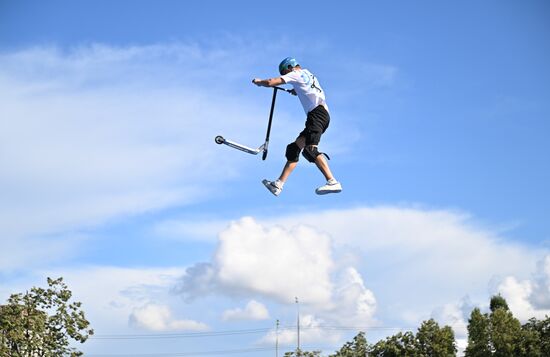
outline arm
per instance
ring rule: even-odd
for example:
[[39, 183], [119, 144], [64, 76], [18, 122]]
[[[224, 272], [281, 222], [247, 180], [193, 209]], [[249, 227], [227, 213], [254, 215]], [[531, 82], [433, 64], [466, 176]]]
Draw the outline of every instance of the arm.
[[282, 77], [278, 77], [276, 78], [264, 79], [260, 79], [256, 78], [251, 81], [258, 86], [268, 87], [272, 87], [280, 85], [285, 84], [285, 82]]

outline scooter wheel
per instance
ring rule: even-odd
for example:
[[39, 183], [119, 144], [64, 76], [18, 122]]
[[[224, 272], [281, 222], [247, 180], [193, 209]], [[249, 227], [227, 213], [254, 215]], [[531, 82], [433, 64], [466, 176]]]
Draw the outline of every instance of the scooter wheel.
[[215, 138], [215, 142], [218, 144], [222, 144], [226, 141], [225, 140], [222, 136], [216, 136]]

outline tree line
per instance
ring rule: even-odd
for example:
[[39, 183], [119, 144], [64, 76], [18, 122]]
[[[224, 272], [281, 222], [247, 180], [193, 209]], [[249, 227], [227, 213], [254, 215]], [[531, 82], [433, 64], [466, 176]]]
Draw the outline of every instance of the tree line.
[[[550, 357], [550, 317], [540, 320], [533, 318], [523, 325], [512, 314], [505, 299], [499, 295], [490, 298], [490, 311], [483, 314], [479, 308], [474, 308], [470, 315], [467, 328], [468, 334], [468, 342], [464, 353], [464, 357]], [[368, 343], [364, 332], [360, 332], [350, 341], [329, 357], [449, 357], [458, 355], [454, 332], [450, 326], [440, 327], [436, 320], [431, 319], [423, 322], [416, 332], [401, 332], [373, 344]], [[307, 351], [297, 350], [285, 353], [284, 357], [321, 357], [321, 351]]]
[[[84, 343], [94, 332], [86, 318], [80, 302], [71, 302], [72, 294], [61, 278], [55, 279], [47, 278], [48, 285], [46, 289], [34, 287], [25, 293], [12, 294], [5, 305], [0, 305], [0, 356], [21, 357], [74, 357], [84, 355], [70, 344], [71, 340]], [[490, 299], [489, 312], [483, 314], [479, 308], [473, 308], [468, 321], [468, 342], [464, 353], [466, 357], [550, 357], [550, 317], [540, 320], [532, 318], [522, 325], [512, 314], [505, 299], [497, 294]], [[440, 326], [435, 320], [431, 319], [421, 323], [416, 332], [401, 332], [374, 343], [369, 343], [364, 332], [359, 332], [351, 341], [347, 342], [337, 351], [326, 357], [445, 357], [456, 356], [457, 349], [454, 331], [450, 326]], [[321, 357], [321, 351], [305, 351], [297, 350], [285, 353], [283, 357]]]

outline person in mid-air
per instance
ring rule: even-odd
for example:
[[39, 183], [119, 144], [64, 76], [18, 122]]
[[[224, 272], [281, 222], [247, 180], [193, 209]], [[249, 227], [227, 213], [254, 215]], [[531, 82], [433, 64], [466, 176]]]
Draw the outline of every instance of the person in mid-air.
[[329, 126], [330, 119], [329, 110], [325, 98], [325, 94], [319, 83], [318, 79], [307, 69], [302, 69], [298, 62], [293, 57], [287, 57], [279, 65], [280, 78], [262, 79], [255, 78], [252, 82], [258, 86], [271, 87], [290, 83], [293, 87], [293, 94], [298, 96], [307, 116], [305, 128], [298, 136], [296, 140], [288, 145], [285, 154], [287, 161], [279, 178], [275, 181], [263, 180], [262, 182], [270, 192], [276, 196], [280, 194], [287, 179], [296, 166], [301, 152], [305, 159], [317, 166], [327, 180], [326, 184], [317, 188], [315, 192], [320, 195], [341, 192], [343, 187], [334, 177], [328, 165], [328, 155], [318, 151], [318, 145], [322, 135]]

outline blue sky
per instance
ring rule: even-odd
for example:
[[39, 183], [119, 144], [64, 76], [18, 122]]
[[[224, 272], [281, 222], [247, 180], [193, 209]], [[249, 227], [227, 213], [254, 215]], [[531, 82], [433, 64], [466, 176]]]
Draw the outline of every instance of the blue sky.
[[[88, 355], [225, 351], [245, 349], [248, 356], [273, 355], [275, 319], [285, 326], [296, 324], [294, 297], [299, 296], [305, 346], [331, 352], [339, 347], [355, 333], [326, 326], [366, 328], [371, 342], [432, 317], [452, 327], [463, 345], [465, 321], [472, 306], [485, 307], [491, 293], [503, 293], [518, 318], [550, 314], [550, 218], [549, 104], [550, 92], [550, 5], [543, 1], [403, 1], [303, 2], [298, 5], [244, 1], [122, 1], [0, 1], [0, 237], [0, 298], [45, 282], [45, 276], [64, 275], [100, 336], [180, 334], [174, 339], [93, 339], [81, 347]], [[272, 91], [251, 85], [251, 78], [276, 76], [279, 60], [292, 55], [317, 76], [326, 91], [332, 122], [320, 145], [331, 157], [331, 168], [345, 189], [340, 195], [318, 197], [313, 190], [324, 182], [317, 170], [302, 159], [279, 198], [271, 196], [260, 183], [263, 178], [275, 178], [283, 165], [285, 147], [303, 127], [304, 114], [297, 98], [279, 94], [267, 161], [213, 143], [218, 134], [254, 146], [262, 144]], [[280, 333], [282, 351], [293, 349], [296, 334], [290, 329]], [[219, 331], [241, 331], [239, 335], [207, 335]], [[188, 333], [203, 333], [202, 337], [190, 338]]]

